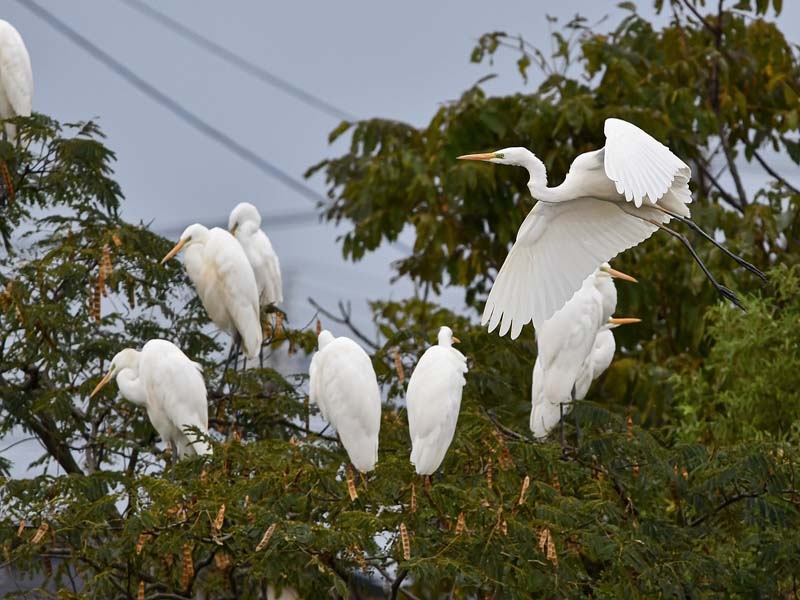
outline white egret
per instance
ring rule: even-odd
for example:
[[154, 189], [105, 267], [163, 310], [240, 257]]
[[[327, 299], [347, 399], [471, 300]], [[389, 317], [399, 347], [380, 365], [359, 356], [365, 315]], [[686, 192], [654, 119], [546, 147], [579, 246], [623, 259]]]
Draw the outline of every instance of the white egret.
[[[610, 328], [622, 324], [639, 322], [639, 319], [619, 318], [610, 317], [616, 306], [617, 293], [612, 278], [619, 278], [631, 281], [635, 279], [604, 264], [583, 281], [582, 286], [569, 301], [537, 330], [538, 354], [532, 374], [532, 404], [530, 427], [536, 438], [543, 438], [559, 421], [564, 413], [569, 411], [571, 400], [583, 399], [588, 391], [591, 381], [607, 368], [613, 358], [614, 344]], [[606, 335], [611, 335], [611, 352], [608, 356], [608, 340]]]
[[[0, 20], [0, 119], [7, 119], [19, 116], [30, 116], [32, 108], [33, 80], [30, 58], [26, 47], [19, 33], [11, 24], [4, 20]], [[8, 139], [13, 142], [16, 137], [16, 125], [6, 122], [5, 128]]]
[[164, 442], [170, 444], [174, 450], [176, 458], [194, 454], [203, 455], [211, 454], [212, 450], [208, 444], [187, 428], [195, 428], [204, 434], [208, 435], [208, 410], [206, 389], [200, 365], [188, 358], [177, 346], [166, 340], [154, 339], [147, 342], [140, 351], [130, 348], [124, 349], [115, 355], [108, 371], [91, 393], [91, 398], [114, 377], [123, 396], [130, 401], [146, 408], [150, 421]]
[[418, 362], [408, 383], [406, 399], [410, 436], [412, 443], [411, 460], [418, 474], [427, 476], [435, 472], [441, 464], [453, 438], [458, 417], [467, 368], [465, 356], [451, 345], [459, 342], [449, 327], [442, 326], [438, 333], [438, 344], [428, 348]]
[[241, 244], [254, 272], [261, 306], [265, 307], [271, 304], [278, 304], [283, 301], [282, 280], [279, 260], [268, 237], [261, 229], [261, 217], [257, 209], [253, 204], [241, 202], [230, 212], [228, 229]]
[[465, 160], [478, 160], [525, 167], [530, 175], [528, 189], [537, 202], [520, 227], [516, 240], [496, 278], [487, 300], [482, 319], [491, 332], [500, 324], [500, 336], [510, 331], [515, 339], [530, 320], [537, 329], [570, 299], [597, 265], [646, 240], [660, 227], [682, 242], [720, 294], [741, 307], [741, 303], [732, 291], [718, 283], [697, 255], [686, 237], [664, 225], [673, 218], [690, 226], [747, 269], [765, 279], [760, 270], [722, 246], [690, 220], [690, 168], [665, 146], [634, 125], [619, 119], [610, 118], [605, 121], [606, 144], [604, 148], [582, 154], [575, 158], [562, 185], [547, 187], [547, 174], [543, 162], [526, 148], [514, 147], [488, 153], [459, 156]]
[[258, 356], [262, 341], [258, 292], [255, 276], [242, 246], [228, 231], [217, 227], [209, 229], [199, 224], [193, 224], [185, 229], [178, 242], [162, 260], [162, 264], [177, 254], [181, 249], [185, 248], [185, 263], [186, 269], [211, 320], [221, 329], [231, 333], [236, 341], [241, 341], [246, 357], [253, 358]]
[[338, 433], [341, 441], [352, 463], [360, 472], [365, 473], [374, 469], [377, 459], [381, 413], [381, 398], [376, 375], [369, 356], [360, 345], [346, 336], [334, 337], [328, 330], [322, 330], [318, 337], [319, 349], [312, 358], [309, 371], [309, 399], [318, 406], [322, 416]]

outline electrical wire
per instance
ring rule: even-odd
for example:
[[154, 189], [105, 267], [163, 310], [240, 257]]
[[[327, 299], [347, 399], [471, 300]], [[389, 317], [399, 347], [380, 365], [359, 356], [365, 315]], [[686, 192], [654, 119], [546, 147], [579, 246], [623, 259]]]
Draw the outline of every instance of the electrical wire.
[[187, 39], [227, 62], [265, 83], [279, 89], [328, 115], [340, 120], [353, 121], [357, 119], [345, 111], [280, 77], [272, 73], [255, 63], [233, 52], [205, 36], [187, 27], [183, 24], [141, 0], [119, 0], [123, 3], [149, 18], [156, 21], [173, 32]]

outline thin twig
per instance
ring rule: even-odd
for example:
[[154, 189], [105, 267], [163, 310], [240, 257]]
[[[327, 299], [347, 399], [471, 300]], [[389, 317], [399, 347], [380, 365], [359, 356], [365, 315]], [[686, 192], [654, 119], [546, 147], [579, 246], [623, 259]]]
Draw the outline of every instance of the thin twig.
[[337, 316], [321, 306], [313, 298], [308, 298], [308, 302], [321, 314], [327, 318], [337, 323], [345, 325], [349, 328], [351, 332], [368, 345], [375, 351], [379, 350], [380, 346], [372, 340], [355, 326], [351, 319], [351, 309], [348, 302], [347, 308], [340, 300], [338, 304], [341, 316]]
[[800, 194], [800, 190], [794, 186], [781, 176], [773, 169], [769, 165], [761, 156], [758, 151], [754, 151], [754, 155], [758, 163], [766, 170], [768, 174], [775, 178], [778, 182], [787, 188], [791, 191], [796, 194]]

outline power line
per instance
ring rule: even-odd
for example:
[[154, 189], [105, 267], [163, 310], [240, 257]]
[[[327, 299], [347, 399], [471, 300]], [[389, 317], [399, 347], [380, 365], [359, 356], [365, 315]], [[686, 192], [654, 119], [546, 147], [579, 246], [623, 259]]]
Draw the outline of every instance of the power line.
[[263, 82], [275, 87], [317, 109], [340, 120], [353, 121], [357, 119], [345, 111], [283, 79], [251, 61], [231, 51], [207, 37], [189, 28], [161, 11], [157, 10], [141, 0], [119, 0], [147, 17], [157, 21], [170, 30], [190, 40], [213, 54], [237, 67]]
[[199, 131], [225, 147], [234, 154], [295, 191], [314, 202], [329, 203], [327, 198], [294, 178], [286, 172], [237, 142], [226, 134], [211, 125], [185, 108], [176, 101], [152, 85], [55, 16], [32, 0], [17, 0], [18, 3], [29, 10], [71, 41], [83, 49], [152, 99], [166, 108], [175, 115]]
[[[262, 215], [262, 220], [268, 233], [275, 230], [307, 225], [318, 222], [318, 215], [314, 212], [307, 211], [305, 212], [298, 212], [267, 215]], [[153, 227], [153, 231], [167, 238], [175, 237], [183, 231], [186, 226], [185, 221], [180, 224], [171, 223], [166, 225]], [[228, 221], [227, 217], [209, 219], [206, 227], [220, 227], [227, 230]]]

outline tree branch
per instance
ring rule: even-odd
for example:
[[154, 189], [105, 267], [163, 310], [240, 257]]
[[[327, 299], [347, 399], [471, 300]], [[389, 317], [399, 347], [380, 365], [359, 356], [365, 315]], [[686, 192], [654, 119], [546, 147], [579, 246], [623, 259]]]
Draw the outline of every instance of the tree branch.
[[408, 569], [404, 568], [398, 574], [391, 587], [389, 599], [392, 600], [396, 600], [401, 585], [403, 581], [408, 574]]
[[349, 303], [346, 308], [340, 300], [338, 304], [341, 316], [337, 316], [321, 306], [313, 298], [307, 298], [308, 302], [320, 313], [334, 322], [347, 326], [353, 334], [375, 351], [380, 350], [380, 345], [373, 341], [356, 327], [351, 320], [351, 309]]
[[764, 168], [767, 173], [792, 192], [796, 194], [800, 194], [800, 190], [794, 186], [781, 176], [773, 169], [769, 165], [761, 156], [758, 151], [754, 151], [754, 155], [758, 163]]

